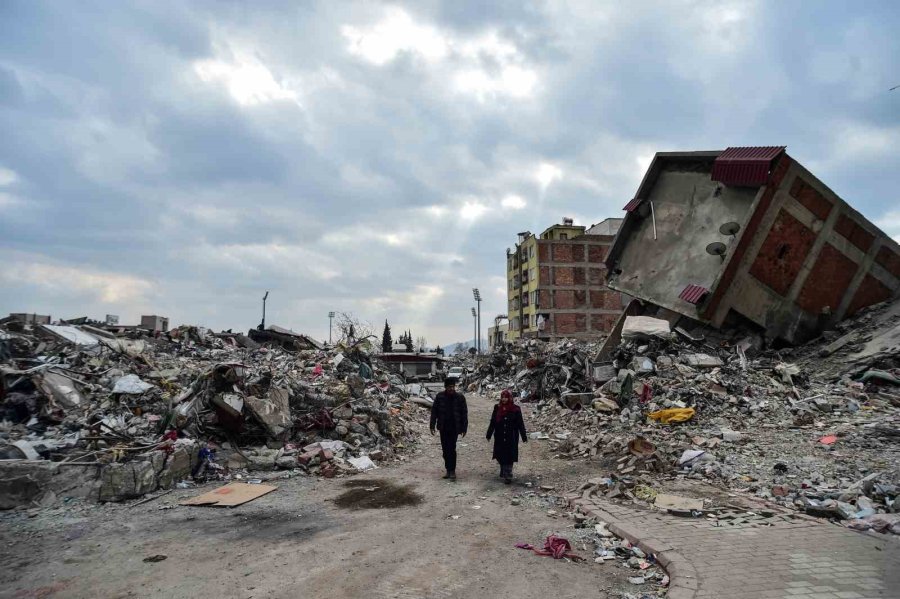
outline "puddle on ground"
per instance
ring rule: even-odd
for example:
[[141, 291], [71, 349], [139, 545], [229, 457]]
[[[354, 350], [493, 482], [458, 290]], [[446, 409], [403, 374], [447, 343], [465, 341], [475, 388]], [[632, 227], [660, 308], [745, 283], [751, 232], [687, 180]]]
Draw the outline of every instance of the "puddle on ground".
[[386, 509], [417, 505], [423, 501], [423, 496], [413, 491], [413, 485], [399, 485], [387, 480], [373, 480], [353, 480], [346, 482], [343, 486], [351, 488], [336, 498], [334, 502], [338, 507], [350, 509]]

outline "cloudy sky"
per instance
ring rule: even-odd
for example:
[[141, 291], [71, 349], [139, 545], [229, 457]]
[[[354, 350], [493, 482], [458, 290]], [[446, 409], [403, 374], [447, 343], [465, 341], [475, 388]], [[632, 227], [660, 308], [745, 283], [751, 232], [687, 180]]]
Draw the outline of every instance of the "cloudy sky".
[[112, 313], [133, 324], [143, 312], [167, 315], [175, 322], [242, 329], [257, 325], [263, 291], [270, 290], [268, 321], [327, 338], [327, 311], [353, 311], [379, 328], [384, 319], [438, 344], [471, 338], [472, 286], [483, 292], [483, 325], [505, 309], [505, 251], [520, 230], [540, 231], [567, 215], [586, 225], [620, 214], [655, 151], [717, 149], [735, 145], [788, 145], [788, 151], [869, 218], [900, 239], [900, 90], [887, 91], [900, 83], [900, 13], [897, 2], [731, 2], [682, 1], [625, 3], [481, 1], [351, 2], [45, 2], [3, 0], [0, 14], [0, 312], [33, 311], [61, 318]]

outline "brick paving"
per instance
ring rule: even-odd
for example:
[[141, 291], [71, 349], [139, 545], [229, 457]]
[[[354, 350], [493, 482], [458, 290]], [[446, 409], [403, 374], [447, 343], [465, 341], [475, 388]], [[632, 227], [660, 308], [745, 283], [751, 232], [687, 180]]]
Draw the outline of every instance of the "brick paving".
[[851, 531], [832, 524], [800, 515], [782, 515], [760, 520], [737, 518], [726, 524], [695, 518], [682, 518], [662, 512], [623, 506], [595, 496], [591, 497], [570, 497], [570, 503], [581, 511], [609, 523], [611, 532], [632, 542], [648, 553], [654, 553], [671, 578], [668, 599], [900, 599], [900, 544], [896, 537]]

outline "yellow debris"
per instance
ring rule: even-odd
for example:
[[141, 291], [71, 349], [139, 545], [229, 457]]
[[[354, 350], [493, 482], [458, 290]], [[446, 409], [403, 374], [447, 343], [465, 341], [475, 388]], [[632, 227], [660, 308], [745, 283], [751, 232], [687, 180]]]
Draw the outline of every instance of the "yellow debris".
[[670, 408], [651, 413], [647, 416], [664, 424], [684, 422], [690, 420], [695, 414], [694, 408]]

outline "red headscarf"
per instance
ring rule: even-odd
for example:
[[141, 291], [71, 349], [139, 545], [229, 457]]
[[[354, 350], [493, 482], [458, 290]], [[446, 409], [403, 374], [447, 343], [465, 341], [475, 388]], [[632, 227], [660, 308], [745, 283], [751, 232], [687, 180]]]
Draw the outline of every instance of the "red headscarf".
[[505, 402], [499, 402], [497, 412], [495, 419], [497, 423], [500, 423], [505, 415], [509, 413], [514, 413], [520, 410], [519, 406], [514, 403], [511, 392], [507, 389], [504, 389], [501, 393], [501, 397], [509, 400]]

